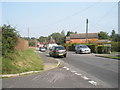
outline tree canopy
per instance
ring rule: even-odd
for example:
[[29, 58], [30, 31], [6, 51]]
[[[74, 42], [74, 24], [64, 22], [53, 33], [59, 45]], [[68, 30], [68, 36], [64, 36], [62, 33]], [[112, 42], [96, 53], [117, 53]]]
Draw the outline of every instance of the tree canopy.
[[109, 39], [109, 36], [107, 32], [100, 31], [98, 34], [98, 38], [101, 39]]
[[14, 29], [16, 28], [14, 28], [9, 25], [3, 25], [2, 28], [2, 55], [4, 56], [8, 54], [9, 53], [10, 53], [14, 52], [15, 48], [16, 44], [17, 46], [18, 40], [18, 34], [16, 30]]

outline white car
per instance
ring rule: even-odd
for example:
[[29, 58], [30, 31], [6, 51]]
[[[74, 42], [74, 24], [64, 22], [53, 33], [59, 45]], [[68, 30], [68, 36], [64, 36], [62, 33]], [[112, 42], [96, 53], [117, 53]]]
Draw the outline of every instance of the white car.
[[88, 46], [84, 45], [76, 45], [75, 50], [76, 53], [91, 53], [91, 50]]
[[41, 47], [40, 46], [39, 51], [44, 52], [47, 50], [43, 47]]

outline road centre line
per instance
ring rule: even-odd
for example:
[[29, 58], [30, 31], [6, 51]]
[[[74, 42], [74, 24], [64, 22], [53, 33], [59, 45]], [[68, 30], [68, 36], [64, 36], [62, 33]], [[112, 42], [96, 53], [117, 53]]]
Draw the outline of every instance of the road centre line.
[[87, 80], [90, 79], [85, 76], [81, 76], [83, 79]]
[[70, 72], [75, 73], [77, 71], [72, 71]]
[[97, 82], [94, 81], [89, 79], [88, 77], [84, 76], [82, 76], [82, 74], [75, 72], [77, 71], [72, 71], [67, 67], [64, 66], [63, 68], [66, 68], [64, 69], [69, 70], [73, 73], [79, 76], [81, 76], [81, 78], [83, 78], [85, 80], [91, 80], [87, 82], [89, 82], [89, 83], [96, 86], [97, 84], [98, 86]]
[[66, 68], [68, 67], [64, 67], [62, 68]]
[[89, 83], [95, 85], [95, 86], [98, 85], [97, 82], [93, 81], [88, 81]]
[[71, 70], [68, 68], [66, 68], [66, 70]]

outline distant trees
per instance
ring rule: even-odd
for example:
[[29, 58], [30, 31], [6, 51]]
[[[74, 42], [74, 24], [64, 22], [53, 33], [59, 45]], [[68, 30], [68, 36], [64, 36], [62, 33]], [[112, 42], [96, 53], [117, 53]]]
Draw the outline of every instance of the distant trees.
[[49, 41], [51, 36], [53, 37], [53, 38], [56, 42], [56, 43], [60, 45], [64, 44], [64, 37], [66, 37], [62, 35], [64, 34], [58, 33], [52, 33], [52, 34], [48, 36]]
[[66, 36], [70, 36], [70, 34], [78, 33], [76, 32], [68, 31]]
[[104, 32], [102, 31], [98, 33], [98, 39], [109, 39], [109, 36], [107, 32]]
[[112, 30], [111, 35], [107, 35], [109, 34], [106, 32], [101, 31], [101, 32], [98, 33], [98, 38], [101, 39], [106, 39], [116, 42], [120, 41], [120, 34], [116, 34], [115, 30]]
[[110, 37], [112, 41], [116, 41], [114, 42], [120, 41], [120, 35], [118, 34], [116, 34], [115, 30], [112, 30]]
[[40, 36], [38, 39], [39, 42], [44, 42], [48, 41], [48, 37]]
[[15, 46], [17, 45], [18, 41], [18, 36], [19, 36], [16, 30], [14, 29], [16, 28], [14, 28], [9, 25], [3, 25], [2, 28], [2, 54], [3, 56], [7, 56], [7, 54], [12, 53], [15, 51]]

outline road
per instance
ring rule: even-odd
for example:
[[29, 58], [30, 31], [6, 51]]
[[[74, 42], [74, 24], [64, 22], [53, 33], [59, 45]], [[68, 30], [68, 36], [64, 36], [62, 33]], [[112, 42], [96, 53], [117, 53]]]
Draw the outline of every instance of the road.
[[110, 86], [114, 87], [118, 87], [118, 60], [105, 58], [99, 57], [97, 57], [91, 54], [76, 54], [73, 52], [68, 52], [67, 58], [60, 58], [69, 65], [71, 65], [75, 67], [75, 68], [79, 70], [79, 72], [83, 73], [84, 74], [88, 77], [90, 77], [95, 80], [99, 82], [97, 83], [100, 83], [99, 80], [109, 85]]
[[[117, 88], [118, 86], [118, 61], [113, 59], [109, 59], [96, 57], [94, 55], [90, 54], [76, 54], [73, 52], [68, 52], [68, 54], [66, 58], [55, 58], [49, 57], [49, 58], [58, 60], [59, 62], [60, 60], [62, 65], [60, 68], [56, 68], [51, 70], [36, 74], [24, 76], [8, 78], [3, 79], [3, 88]], [[46, 53], [40, 53], [41, 57], [44, 59], [48, 59], [48, 58], [45, 54]]]

